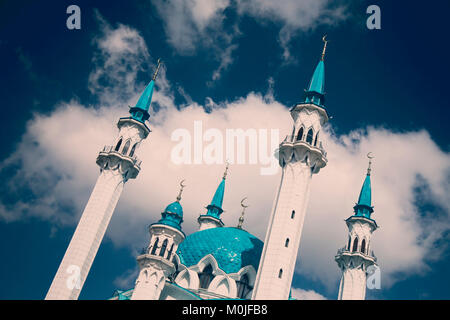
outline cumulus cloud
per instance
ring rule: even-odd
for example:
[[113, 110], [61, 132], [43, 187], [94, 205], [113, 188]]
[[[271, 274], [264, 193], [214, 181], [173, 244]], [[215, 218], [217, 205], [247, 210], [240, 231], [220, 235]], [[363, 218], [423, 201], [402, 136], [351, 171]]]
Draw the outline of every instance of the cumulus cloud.
[[322, 295], [318, 293], [313, 290], [305, 290], [296, 288], [292, 288], [291, 290], [291, 294], [292, 298], [299, 300], [326, 300], [326, 298]]
[[[339, 277], [339, 271], [333, 259], [337, 249], [345, 245], [348, 231], [343, 220], [352, 214], [352, 207], [357, 199], [364, 177], [367, 164], [366, 153], [370, 151], [375, 154], [372, 179], [375, 211], [373, 215], [381, 228], [375, 232], [372, 246], [379, 260], [382, 272], [382, 285], [387, 286], [410, 274], [426, 272], [430, 257], [438, 260], [441, 249], [437, 243], [449, 229], [449, 172], [450, 156], [437, 146], [426, 131], [404, 133], [394, 132], [384, 128], [366, 128], [337, 137], [330, 128], [322, 136], [329, 159], [328, 166], [313, 178], [311, 197], [301, 242], [297, 273], [321, 282], [329, 288], [336, 288]], [[132, 85], [124, 91], [113, 64], [130, 64], [149, 56], [146, 47], [141, 47], [140, 35], [127, 27], [120, 25], [115, 28], [110, 27], [96, 43], [101, 44], [108, 38], [112, 43], [97, 46], [101, 56], [94, 63], [94, 74], [104, 64], [111, 64], [102, 76], [111, 83], [110, 93], [124, 97], [116, 101], [98, 99], [107, 103], [85, 105], [78, 101], [61, 102], [49, 115], [36, 114], [28, 123], [26, 132], [14, 153], [0, 164], [0, 174], [6, 183], [0, 196], [0, 216], [5, 222], [35, 217], [49, 221], [56, 226], [76, 224], [89, 196], [99, 172], [95, 164], [96, 154], [106, 144], [112, 144], [117, 134], [116, 121], [129, 111], [124, 101], [134, 104], [145, 84]], [[175, 200], [180, 179], [186, 179], [187, 186], [183, 194], [184, 221], [183, 229], [188, 234], [198, 229], [196, 218], [205, 212], [204, 208], [210, 201], [223, 173], [225, 158], [214, 165], [196, 164], [177, 165], [172, 161], [171, 152], [178, 143], [170, 138], [176, 129], [184, 128], [194, 136], [194, 123], [201, 120], [204, 133], [209, 128], [225, 135], [226, 129], [278, 129], [281, 137], [290, 134], [292, 123], [287, 107], [278, 102], [269, 93], [250, 93], [246, 96], [232, 101], [215, 102], [210, 98], [207, 113], [204, 106], [192, 103], [178, 109], [171, 94], [171, 85], [162, 72], [154, 98], [161, 108], [152, 114], [150, 125], [152, 132], [136, 153], [143, 161], [142, 170], [137, 179], [127, 183], [106, 235], [118, 246], [128, 246], [135, 250], [146, 245], [148, 240], [147, 225], [156, 221], [166, 205]], [[236, 226], [240, 213], [240, 200], [246, 196], [250, 206], [246, 212], [244, 228], [263, 240], [280, 175], [261, 175], [261, 164], [235, 164], [231, 165], [226, 185], [223, 219], [227, 226]], [[121, 54], [123, 40], [135, 47], [126, 49], [141, 54], [125, 54], [121, 62], [109, 59], [116, 53]], [[436, 210], [429, 212], [421, 210], [422, 203], [430, 203]], [[133, 77], [124, 81], [136, 81], [136, 72]]]
[[346, 11], [346, 7], [341, 5], [337, 6], [331, 0], [301, 0], [303, 1], [293, 0], [275, 1], [267, 0], [238, 0], [238, 12], [242, 15], [246, 14], [255, 18], [259, 21], [270, 21], [278, 23], [281, 25], [279, 36], [279, 42], [283, 50], [283, 58], [286, 60], [292, 60], [293, 58], [290, 53], [289, 46], [290, 41], [298, 32], [311, 30], [321, 25], [334, 25], [346, 19], [349, 13]]
[[[289, 46], [292, 38], [300, 32], [311, 30], [321, 25], [334, 25], [346, 19], [349, 14], [347, 8], [343, 5], [337, 5], [329, 0], [286, 0], [282, 1], [262, 0], [238, 0], [234, 1], [224, 0], [173, 0], [167, 1], [151, 0], [164, 23], [164, 27], [168, 42], [176, 49], [179, 54], [191, 55], [199, 48], [213, 48], [216, 60], [220, 62], [218, 68], [213, 72], [212, 81], [219, 79], [221, 73], [232, 63], [231, 54], [235, 48], [234, 39], [240, 34], [239, 29], [240, 19], [245, 16], [250, 17], [261, 23], [272, 22], [278, 24], [280, 30], [279, 35], [279, 43], [283, 50], [283, 59], [289, 62], [294, 60], [290, 53]], [[227, 16], [226, 10], [232, 12], [237, 18], [232, 19]]]

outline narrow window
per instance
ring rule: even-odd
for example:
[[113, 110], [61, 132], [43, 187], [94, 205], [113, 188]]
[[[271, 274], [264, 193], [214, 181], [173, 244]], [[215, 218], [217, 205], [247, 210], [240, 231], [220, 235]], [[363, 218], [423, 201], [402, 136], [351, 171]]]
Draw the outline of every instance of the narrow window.
[[172, 244], [169, 251], [168, 252], [167, 258], [170, 262], [170, 260], [173, 250], [174, 244]]
[[348, 249], [350, 252], [351, 248], [351, 237], [349, 237], [348, 244]]
[[315, 138], [314, 145], [315, 146], [317, 146], [318, 141], [318, 137], [319, 133], [317, 133]]
[[303, 135], [304, 130], [302, 126], [299, 131], [297, 136], [297, 140], [302, 140], [303, 136]]
[[213, 274], [212, 273], [212, 267], [211, 265], [207, 265], [199, 275], [200, 288], [202, 288], [207, 289], [212, 279]]
[[122, 154], [126, 155], [130, 146], [130, 140], [126, 140], [128, 141], [126, 142], [122, 151]]
[[279, 271], [278, 278], [282, 279], [280, 278], [282, 278], [283, 271], [281, 268]]
[[289, 238], [287, 238], [285, 242], [285, 247], [288, 247], [289, 243]]
[[135, 150], [137, 146], [137, 143], [135, 143], [132, 148], [129, 155], [131, 157], [133, 157]]
[[355, 252], [357, 251], [358, 245], [358, 238], [356, 237], [353, 244], [353, 250], [351, 251]]
[[164, 256], [165, 252], [167, 247], [168, 241], [166, 238], [163, 242], [159, 255], [162, 257]]
[[313, 131], [314, 130], [310, 129], [307, 134], [306, 142], [312, 145], [313, 137]]
[[155, 254], [158, 247], [159, 238], [157, 238], [153, 246], [151, 253], [153, 255]]
[[115, 148], [115, 151], [118, 151], [122, 143], [122, 139], [121, 137], [117, 144]]
[[242, 299], [245, 299], [248, 294], [251, 290], [252, 289], [249, 285], [249, 279], [247, 275], [248, 274], [244, 274], [238, 282], [237, 280], [237, 292], [238, 292], [237, 296]]
[[365, 253], [366, 242], [365, 239], [363, 239], [361, 245], [361, 252], [364, 253]]
[[294, 219], [295, 215], [295, 210], [292, 210], [291, 215], [291, 219]]

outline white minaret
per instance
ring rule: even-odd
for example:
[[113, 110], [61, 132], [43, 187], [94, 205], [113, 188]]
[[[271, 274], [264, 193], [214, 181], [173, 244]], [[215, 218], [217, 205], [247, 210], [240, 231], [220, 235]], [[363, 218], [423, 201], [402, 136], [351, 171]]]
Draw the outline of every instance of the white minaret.
[[120, 196], [126, 180], [136, 178], [140, 170], [141, 161], [135, 155], [135, 151], [151, 131], [144, 122], [150, 117], [148, 111], [152, 96], [155, 79], [160, 63], [151, 81], [144, 91], [135, 107], [130, 108], [130, 117], [120, 118], [118, 122], [119, 134], [113, 146], [105, 146], [98, 156], [96, 162], [100, 168], [100, 175], [96, 183], [72, 238], [47, 294], [45, 300], [60, 300], [77, 299], [83, 286]]
[[159, 300], [161, 292], [164, 287], [166, 279], [176, 271], [176, 268], [173, 259], [179, 244], [186, 238], [181, 228], [181, 224], [183, 221], [183, 210], [180, 204], [181, 196], [184, 185], [182, 180], [180, 184], [181, 188], [176, 201], [168, 205], [162, 214], [162, 218], [158, 222], [151, 225], [149, 229], [150, 237], [149, 245], [143, 254], [137, 257], [137, 260], [140, 270], [138, 277], [136, 281], [131, 300]]
[[325, 43], [321, 59], [318, 64], [309, 85], [304, 102], [296, 105], [290, 110], [294, 123], [293, 135], [287, 137], [279, 146], [279, 162], [282, 169], [282, 175], [280, 185], [274, 203], [265, 239], [264, 246], [254, 287], [252, 299], [288, 299], [300, 242], [309, 195], [312, 175], [319, 172], [327, 163], [326, 153], [320, 140], [320, 132], [323, 126], [328, 120], [328, 115], [323, 105], [324, 99], [324, 58], [327, 41], [323, 38]]
[[[378, 227], [375, 220], [370, 217], [374, 210], [371, 204], [371, 183], [370, 179], [371, 167], [370, 169], [371, 161], [369, 161], [369, 166], [366, 177], [361, 190], [358, 202], [354, 207], [354, 215], [345, 220], [349, 230], [348, 237], [348, 244], [344, 247], [339, 249], [335, 259], [342, 272], [338, 296], [338, 300], [365, 300], [366, 286], [368, 269], [372, 266], [377, 266], [377, 260], [371, 248], [371, 238], [372, 234]], [[369, 153], [368, 157], [371, 158]]]

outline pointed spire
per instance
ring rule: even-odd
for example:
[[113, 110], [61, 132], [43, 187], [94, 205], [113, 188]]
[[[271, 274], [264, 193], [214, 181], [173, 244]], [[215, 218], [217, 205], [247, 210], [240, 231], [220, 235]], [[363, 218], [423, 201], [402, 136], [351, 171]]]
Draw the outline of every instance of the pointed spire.
[[360, 193], [357, 204], [354, 206], [355, 215], [361, 215], [370, 218], [371, 213], [373, 212], [373, 208], [371, 202], [371, 166], [373, 157], [370, 152], [366, 155], [369, 159], [369, 163], [366, 176], [362, 187]]
[[242, 212], [240, 217], [239, 220], [237, 227], [237, 228], [242, 229], [242, 227], [244, 220], [245, 209], [249, 206], [248, 205], [244, 205], [243, 203], [247, 198], [248, 197], [244, 197], [241, 201]]
[[215, 193], [211, 202], [206, 208], [208, 209], [207, 215], [213, 216], [214, 217], [220, 219], [220, 215], [223, 211], [222, 207], [224, 196], [225, 187], [225, 183], [228, 172], [229, 167], [229, 163], [227, 161], [227, 163], [223, 176], [222, 180], [219, 185], [215, 192]]
[[324, 89], [325, 81], [325, 72], [324, 59], [326, 51], [328, 41], [325, 35], [322, 40], [324, 41], [324, 45], [322, 53], [321, 58], [315, 69], [312, 77], [309, 83], [308, 88], [305, 93], [305, 103], [313, 103], [323, 107], [325, 93]]
[[157, 66], [155, 71], [152, 77], [152, 79], [146, 87], [134, 107], [130, 108], [130, 112], [135, 120], [143, 122], [147, 120], [150, 116], [148, 112], [152, 99], [153, 92], [154, 90], [155, 80], [157, 76], [162, 61], [158, 58]]

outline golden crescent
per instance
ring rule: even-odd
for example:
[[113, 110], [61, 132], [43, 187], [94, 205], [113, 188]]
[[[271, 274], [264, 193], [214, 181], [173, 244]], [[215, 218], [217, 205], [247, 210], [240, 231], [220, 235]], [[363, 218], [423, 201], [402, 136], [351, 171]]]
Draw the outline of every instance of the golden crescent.
[[187, 186], [182, 183], [186, 180], [184, 178], [180, 183], [181, 188], [182, 187], [183, 187]]
[[326, 39], [327, 35], [324, 35], [322, 39], [324, 41], [322, 42], [326, 42], [329, 40]]
[[370, 154], [373, 152], [369, 152], [367, 155], [367, 156], [369, 159], [373, 159], [375, 157]]

